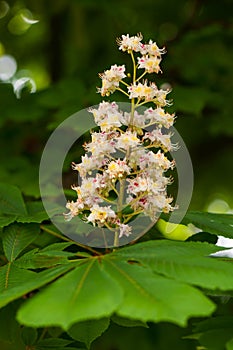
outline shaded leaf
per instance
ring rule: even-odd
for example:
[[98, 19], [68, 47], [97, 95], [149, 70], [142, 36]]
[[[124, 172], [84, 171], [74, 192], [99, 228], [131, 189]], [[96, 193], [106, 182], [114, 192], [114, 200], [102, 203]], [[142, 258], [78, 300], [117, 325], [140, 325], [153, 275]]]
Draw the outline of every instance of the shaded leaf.
[[148, 328], [148, 325], [146, 323], [139, 320], [134, 320], [121, 317], [118, 315], [114, 314], [111, 318], [112, 321], [117, 324], [124, 327], [143, 327]]
[[68, 330], [68, 334], [74, 339], [81, 342], [85, 343], [85, 344], [89, 350], [90, 346], [93, 341], [100, 336], [105, 331], [106, 331], [109, 326], [110, 322], [109, 318], [104, 318], [96, 320], [91, 320], [80, 322], [75, 324]]
[[[14, 269], [11, 269], [12, 276], [13, 278], [11, 283], [11, 278], [7, 289], [4, 289], [0, 294], [0, 308], [15, 300], [27, 294], [32, 291], [37, 289], [45, 285], [60, 276], [73, 267], [72, 264], [63, 265], [48, 269], [48, 270], [37, 273], [30, 271], [19, 269], [12, 264]], [[7, 268], [7, 264], [1, 268], [0, 279], [0, 283], [4, 286], [6, 278]], [[31, 274], [31, 278], [29, 278], [29, 273]], [[26, 277], [23, 279], [24, 275]]]
[[36, 348], [37, 350], [52, 349], [61, 349], [65, 348], [65, 347], [73, 342], [74, 341], [60, 338], [47, 338], [49, 339], [45, 339], [38, 341], [38, 343], [36, 344]]
[[54, 266], [60, 264], [64, 264], [68, 263], [68, 257], [72, 257], [74, 254], [68, 252], [56, 251], [41, 252], [36, 249], [34, 249], [25, 254], [15, 261], [15, 266], [26, 269], [34, 269], [48, 267]]
[[15, 316], [17, 307], [18, 306], [13, 303], [11, 303], [11, 304], [5, 307], [0, 310], [0, 325], [1, 323], [0, 332], [0, 339], [8, 342], [12, 342], [16, 340], [19, 335], [20, 331], [20, 326], [15, 319]]
[[35, 328], [25, 327], [22, 329], [21, 336], [23, 341], [25, 345], [31, 346], [31, 345], [35, 344], [36, 340], [37, 340], [38, 334], [37, 330]]
[[9, 263], [1, 267], [0, 268], [0, 291], [5, 291], [24, 284], [33, 279], [36, 274], [35, 273], [31, 271], [23, 270], [15, 266], [13, 263], [9, 262]]
[[21, 193], [18, 187], [11, 185], [3, 183], [0, 183], [0, 212], [5, 214], [26, 215], [27, 215], [27, 212], [25, 204]]
[[29, 223], [31, 222], [36, 223], [40, 223], [45, 220], [48, 219], [48, 215], [44, 209], [43, 205], [41, 201], [36, 201], [38, 202], [27, 202], [26, 205], [27, 210], [28, 214], [26, 215], [21, 216], [23, 215], [17, 217], [17, 222], [24, 223]]
[[5, 215], [1, 214], [0, 219], [0, 228], [2, 228], [6, 226], [7, 226], [15, 221], [17, 217], [16, 215]]
[[233, 215], [231, 214], [220, 214], [204, 212], [188, 212], [183, 220], [185, 224], [191, 223], [193, 224], [204, 231], [218, 235], [222, 235], [229, 238], [233, 238]]
[[41, 250], [41, 252], [54, 251], [61, 251], [69, 247], [69, 246], [73, 245], [73, 242], [63, 242], [61, 243], [54, 243], [49, 245]]
[[11, 225], [5, 228], [3, 234], [3, 246], [5, 254], [8, 260], [12, 262], [23, 250], [25, 248], [36, 239], [40, 231], [40, 229], [38, 225], [34, 224], [11, 224]]

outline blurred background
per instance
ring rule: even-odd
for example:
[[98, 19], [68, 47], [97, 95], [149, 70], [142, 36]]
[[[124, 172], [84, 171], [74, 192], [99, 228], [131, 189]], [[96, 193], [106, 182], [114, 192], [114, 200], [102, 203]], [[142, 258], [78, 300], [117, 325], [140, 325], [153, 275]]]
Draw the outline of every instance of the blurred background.
[[[118, 50], [115, 39], [123, 34], [136, 35], [139, 31], [143, 34], [145, 42], [152, 38], [161, 47], [165, 46], [167, 50], [162, 62], [163, 74], [154, 77], [158, 85], [169, 83], [173, 89], [170, 96], [175, 104], [167, 110], [178, 114], [175, 126], [185, 141], [193, 161], [195, 185], [190, 209], [218, 212], [232, 212], [233, 204], [233, 189], [232, 184], [233, 170], [233, 0], [175, 0], [146, 0], [140, 1], [126, 0], [22, 0], [20, 1], [0, 1], [0, 181], [17, 185], [27, 197], [39, 198], [38, 171], [41, 154], [47, 139], [57, 125], [73, 113], [82, 109], [101, 102], [102, 98], [96, 91], [96, 87], [101, 85], [97, 72], [102, 72], [113, 64], [124, 64], [129, 57]], [[113, 350], [131, 350], [131, 345], [111, 346], [111, 332], [106, 341], [110, 344], [106, 349]], [[158, 332], [163, 340], [157, 349], [164, 350], [170, 348], [163, 333], [167, 326]], [[147, 338], [148, 348], [144, 341], [143, 349], [152, 349], [151, 340], [158, 329], [157, 327]], [[178, 340], [182, 332], [173, 326], [167, 330]], [[183, 349], [191, 349], [191, 344], [183, 342], [176, 348]], [[139, 335], [134, 331], [130, 331], [137, 344]], [[97, 342], [96, 349], [103, 349], [102, 345]], [[145, 335], [144, 329], [141, 338]]]

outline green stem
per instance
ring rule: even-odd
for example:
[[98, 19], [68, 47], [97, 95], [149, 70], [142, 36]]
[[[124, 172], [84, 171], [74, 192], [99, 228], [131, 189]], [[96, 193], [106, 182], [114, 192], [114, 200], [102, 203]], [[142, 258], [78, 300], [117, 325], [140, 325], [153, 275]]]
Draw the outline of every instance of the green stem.
[[124, 94], [128, 97], [129, 97], [129, 94], [127, 93], [122, 89], [118, 87], [118, 88], [115, 89], [123, 93]]
[[[119, 184], [120, 184], [118, 200], [117, 205], [117, 211], [120, 222], [122, 218], [122, 211], [124, 196], [125, 183], [125, 179], [121, 179], [120, 181], [119, 179]], [[114, 247], [120, 246], [119, 245], [119, 229], [116, 229], [115, 232], [114, 243]]]
[[141, 74], [136, 80], [137, 83], [140, 79], [143, 79], [141, 78], [147, 74], [147, 72], [145, 72]]
[[40, 225], [40, 228], [44, 231], [54, 236], [55, 237], [59, 238], [65, 241], [70, 242], [84, 249], [88, 250], [96, 255], [100, 255], [102, 254], [98, 252], [90, 247], [77, 242], [70, 239], [52, 230], [47, 228], [46, 226], [42, 225]]
[[127, 215], [128, 217], [124, 220], [124, 224], [126, 224], [129, 220], [130, 222], [130, 220], [132, 217], [141, 213], [145, 210], [142, 209], [140, 210], [139, 210]]

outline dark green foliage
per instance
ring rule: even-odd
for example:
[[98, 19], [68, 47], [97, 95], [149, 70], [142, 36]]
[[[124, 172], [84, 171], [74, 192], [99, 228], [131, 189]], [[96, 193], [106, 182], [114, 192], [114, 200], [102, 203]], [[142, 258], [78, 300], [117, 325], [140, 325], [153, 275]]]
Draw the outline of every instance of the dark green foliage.
[[[117, 1], [71, 0], [47, 1], [28, 0], [8, 1], [9, 11], [3, 16], [4, 2], [0, 2], [0, 53], [11, 54], [19, 64], [16, 78], [30, 74], [39, 88], [32, 95], [26, 86], [21, 92], [21, 98], [16, 98], [11, 82], [0, 84], [1, 117], [0, 122], [0, 242], [0, 350], [82, 350], [86, 349], [101, 350], [169, 349], [196, 350], [199, 345], [208, 350], [233, 350], [232, 294], [233, 288], [232, 259], [209, 257], [213, 252], [223, 249], [215, 246], [218, 234], [233, 239], [233, 214], [203, 212], [213, 200], [222, 198], [229, 206], [225, 211], [233, 207], [232, 174], [233, 124], [232, 120], [233, 60], [232, 2], [228, 0], [218, 1], [179, 0], [175, 1]], [[91, 251], [61, 235], [51, 223], [40, 199], [38, 172], [41, 155], [49, 135], [65, 118], [82, 109], [101, 102], [101, 98], [96, 93], [96, 86], [100, 86], [98, 75], [111, 65], [126, 63], [113, 41], [123, 33], [134, 34], [141, 31], [146, 41], [151, 38], [169, 51], [163, 62], [163, 75], [155, 76], [157, 84], [170, 83], [173, 89], [170, 97], [175, 102], [168, 112], [176, 111], [178, 118], [175, 126], [187, 145], [194, 165], [195, 185], [190, 210], [183, 219], [183, 224], [191, 223], [203, 231], [182, 242], [162, 240], [154, 227], [145, 241], [113, 251]], [[39, 22], [20, 35], [12, 33], [10, 23], [20, 8], [28, 8]], [[72, 196], [70, 186], [78, 180], [70, 170], [70, 162], [79, 160], [82, 152], [80, 145], [71, 148], [64, 165], [63, 183], [67, 195]]]

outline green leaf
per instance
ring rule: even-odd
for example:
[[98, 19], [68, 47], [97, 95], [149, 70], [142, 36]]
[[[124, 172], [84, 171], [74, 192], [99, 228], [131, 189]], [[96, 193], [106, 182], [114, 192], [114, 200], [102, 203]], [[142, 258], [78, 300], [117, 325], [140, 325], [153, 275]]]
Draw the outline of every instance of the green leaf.
[[9, 263], [1, 267], [0, 268], [0, 291], [3, 292], [17, 286], [22, 285], [33, 279], [36, 275], [34, 272], [21, 269], [15, 266], [13, 263], [9, 262]]
[[121, 317], [118, 315], [114, 314], [111, 318], [112, 321], [117, 324], [124, 327], [143, 327], [148, 328], [148, 327], [147, 323], [143, 322], [139, 320], [134, 320]]
[[41, 250], [41, 252], [54, 251], [61, 251], [71, 246], [72, 244], [73, 246], [73, 242], [63, 242], [61, 243], [54, 243], [49, 245]]
[[217, 246], [206, 243], [198, 242], [180, 242], [165, 240], [160, 240], [158, 241], [149, 241], [123, 248], [114, 253], [116, 257], [122, 258], [123, 257], [130, 262], [137, 262], [143, 266], [148, 266], [155, 272], [180, 281], [193, 285], [195, 285], [210, 289], [233, 290], [232, 264], [209, 256], [211, 254], [221, 249]]
[[[73, 267], [72, 264], [70, 264], [54, 267], [42, 272], [38, 273], [21, 269], [14, 267], [14, 264], [9, 263], [9, 265], [13, 265], [11, 269], [11, 273], [7, 288], [6, 290], [5, 286], [6, 276], [8, 276], [7, 265], [1, 268], [0, 277], [0, 285], [3, 285], [3, 290], [0, 294], [0, 308], [15, 300], [43, 286], [57, 278]], [[31, 275], [29, 278], [29, 272]]]
[[25, 327], [22, 329], [21, 336], [23, 341], [25, 345], [30, 346], [34, 345], [37, 339], [38, 335], [38, 333], [36, 329], [35, 328]]
[[15, 305], [15, 303], [10, 303], [12, 304], [8, 305], [0, 310], [0, 325], [1, 323], [0, 332], [0, 339], [9, 342], [14, 342], [17, 338], [19, 336], [20, 330], [20, 326], [15, 319], [15, 316], [18, 305]]
[[60, 251], [58, 251], [38, 252], [38, 249], [34, 249], [25, 254], [15, 261], [15, 266], [26, 269], [35, 269], [39, 268], [50, 267], [60, 264], [67, 264], [68, 262], [68, 257], [72, 257], [74, 254], [72, 253]]
[[231, 214], [221, 214], [202, 212], [188, 212], [182, 222], [186, 224], [191, 223], [193, 224], [204, 231], [215, 234], [224, 236], [229, 238], [233, 238], [233, 215]]
[[214, 350], [224, 350], [227, 342], [232, 338], [233, 330], [233, 317], [229, 316], [216, 316], [218, 317], [213, 317], [200, 322], [195, 326], [194, 331], [193, 338], [198, 339], [201, 344], [209, 349]]
[[36, 345], [36, 350], [41, 350], [58, 349], [65, 348], [65, 347], [73, 342], [74, 341], [70, 340], [59, 338], [47, 338], [49, 339], [45, 339], [38, 341], [38, 343]]
[[3, 245], [4, 251], [6, 256], [9, 261], [14, 261], [17, 257], [24, 249], [25, 248], [36, 239], [40, 231], [39, 225], [35, 224], [11, 224], [11, 225], [5, 228], [3, 232]]
[[5, 215], [1, 214], [0, 219], [0, 228], [2, 228], [6, 226], [7, 226], [15, 221], [17, 217], [16, 215]]
[[27, 212], [25, 204], [23, 198], [19, 189], [15, 186], [3, 183], [0, 183], [0, 212], [5, 214], [20, 215], [27, 215]]
[[19, 216], [18, 215], [17, 222], [24, 223], [29, 223], [31, 222], [36, 223], [40, 223], [45, 220], [48, 219], [48, 215], [45, 211], [42, 202], [38, 201], [36, 202], [27, 202], [26, 205], [27, 210], [28, 214], [27, 215], [23, 215]]
[[114, 312], [121, 301], [123, 293], [117, 282], [110, 277], [103, 269], [101, 264], [99, 264], [97, 258], [92, 258], [82, 262], [75, 269], [59, 279], [42, 291], [37, 294], [33, 299], [27, 301], [20, 309], [17, 316], [19, 322], [26, 325], [38, 327], [45, 326], [60, 326], [67, 330], [73, 324], [80, 321], [105, 317], [109, 316]]
[[188, 318], [192, 316], [201, 316], [208, 315], [214, 311], [215, 307], [213, 303], [208, 299], [198, 290], [192, 287], [176, 281], [155, 274], [149, 269], [135, 264], [131, 264], [118, 260], [106, 259], [103, 263], [107, 272], [117, 281], [124, 291], [124, 299], [117, 309], [116, 313], [122, 317], [139, 320], [146, 322], [150, 321], [154, 322], [169, 321], [182, 326], [186, 325]]
[[101, 336], [102, 333], [106, 331], [109, 326], [110, 322], [109, 318], [103, 318], [101, 319], [95, 320], [91, 320], [80, 322], [75, 324], [68, 330], [68, 334], [74, 339], [81, 342], [85, 343], [85, 344], [89, 350], [90, 346], [93, 341], [100, 336]]
[[231, 340], [227, 342], [226, 346], [226, 350], [233, 350], [233, 337]]

